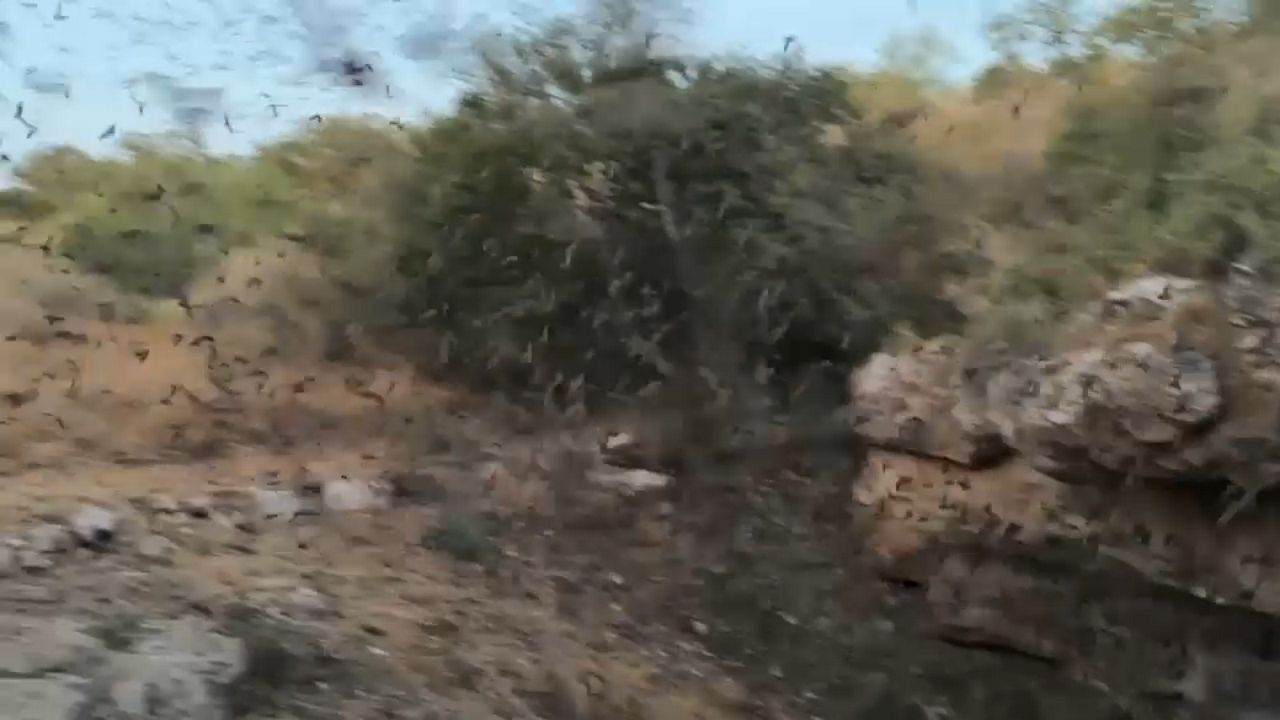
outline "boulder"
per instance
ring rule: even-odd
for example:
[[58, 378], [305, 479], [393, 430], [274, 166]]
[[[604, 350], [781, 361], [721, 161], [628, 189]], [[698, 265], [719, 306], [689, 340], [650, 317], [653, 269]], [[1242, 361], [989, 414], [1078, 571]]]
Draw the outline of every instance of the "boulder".
[[230, 717], [228, 701], [234, 685], [248, 669], [248, 655], [243, 641], [219, 634], [203, 618], [187, 617], [176, 620], [150, 624], [145, 635], [128, 652], [114, 655], [106, 673], [107, 689], [100, 715], [109, 718], [154, 718], [158, 720], [224, 720]]
[[331, 512], [363, 512], [385, 510], [391, 506], [392, 490], [383, 483], [344, 476], [324, 482], [322, 489], [322, 500], [324, 509]]
[[1135, 279], [1107, 293], [1099, 313], [1104, 318], [1112, 320], [1123, 317], [1153, 319], [1161, 317], [1202, 291], [1201, 283], [1191, 279], [1153, 275]]
[[84, 680], [72, 677], [52, 677], [48, 678], [0, 678], [0, 696], [4, 704], [4, 719], [9, 720], [78, 720], [87, 716], [90, 699]]
[[862, 438], [876, 446], [948, 460], [972, 467], [987, 464], [1006, 456], [1011, 448], [989, 415], [983, 393], [970, 379], [979, 373], [965, 369], [958, 341], [944, 338], [923, 343], [904, 355], [876, 354], [852, 376], [850, 387], [855, 429]]
[[80, 623], [66, 618], [36, 618], [17, 615], [0, 615], [0, 677], [33, 677], [56, 672], [65, 672], [88, 662], [101, 650], [100, 643], [92, 637]]
[[114, 539], [117, 533], [117, 518], [114, 512], [106, 508], [95, 505], [85, 505], [78, 510], [71, 520], [71, 529], [79, 543], [85, 546], [100, 549], [106, 548]]
[[[949, 338], [930, 340], [898, 355], [876, 354], [851, 377], [851, 404], [859, 436], [873, 446], [937, 458], [976, 468], [1017, 452], [1039, 471], [1066, 482], [1113, 482], [1127, 478], [1172, 481], [1237, 480], [1263, 461], [1280, 463], [1280, 316], [1280, 292], [1263, 288], [1252, 274], [1237, 268], [1227, 282], [1215, 289], [1182, 277], [1147, 276], [1116, 289], [1065, 328], [1056, 340], [1062, 350], [1050, 357], [1010, 357]], [[995, 358], [983, 364], [972, 359], [981, 352]], [[1236, 483], [1250, 487], [1265, 480], [1256, 478]]]
[[989, 417], [999, 426], [1001, 436], [1039, 471], [1061, 479], [1079, 481], [1100, 475], [1163, 478], [1189, 477], [1206, 471], [1214, 458], [1198, 440], [1220, 417], [1225, 404], [1213, 360], [1196, 350], [1163, 351], [1146, 342], [1131, 342], [1112, 349], [1090, 348], [1047, 361], [1023, 361], [996, 375], [988, 385]]

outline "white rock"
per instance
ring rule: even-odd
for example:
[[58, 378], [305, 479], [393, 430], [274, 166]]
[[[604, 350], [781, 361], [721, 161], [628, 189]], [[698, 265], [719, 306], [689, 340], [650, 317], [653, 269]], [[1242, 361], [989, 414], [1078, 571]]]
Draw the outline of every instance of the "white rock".
[[[42, 618], [13, 614], [0, 614], [0, 676], [31, 676], [44, 675], [94, 661], [101, 649], [99, 641], [88, 634], [80, 623], [65, 617]], [[9, 717], [0, 710], [0, 717]]]
[[0, 678], [0, 698], [4, 698], [4, 719], [9, 720], [74, 720], [85, 717], [90, 700], [83, 680], [67, 677], [48, 678]]
[[363, 480], [344, 477], [325, 482], [322, 491], [323, 508], [330, 511], [364, 511], [384, 509], [390, 507], [390, 494], [386, 488]]
[[183, 619], [147, 624], [142, 638], [138, 640], [130, 652], [114, 654], [105, 674], [109, 681], [107, 698], [124, 717], [168, 718], [188, 720], [224, 720], [229, 717], [227, 688], [243, 675], [248, 666], [248, 655], [243, 641], [215, 633], [212, 624], [201, 618], [189, 617]]
[[58, 553], [68, 551], [71, 547], [74, 539], [67, 527], [54, 523], [44, 523], [28, 532], [26, 538], [29, 548], [37, 553]]
[[301, 511], [301, 501], [297, 494], [289, 490], [279, 490], [255, 488], [254, 493], [258, 515], [263, 518], [276, 518], [286, 521], [292, 520]]
[[589, 476], [592, 481], [598, 484], [634, 493], [661, 489], [667, 487], [674, 479], [668, 475], [644, 469], [625, 469], [606, 466], [592, 471]]
[[94, 505], [86, 505], [81, 508], [72, 519], [71, 524], [72, 531], [81, 543], [93, 547], [104, 547], [113, 541], [117, 533], [117, 518], [114, 512], [102, 507]]
[[628, 432], [618, 432], [612, 434], [606, 438], [604, 445], [605, 450], [615, 450], [635, 444], [634, 438]]
[[[196, 674], [180, 666], [169, 666], [149, 658], [127, 655], [115, 662], [118, 677], [109, 687], [109, 696], [116, 709], [127, 717], [197, 718], [201, 720], [220, 720], [227, 715], [213, 695], [208, 685]], [[157, 715], [154, 710], [157, 705], [166, 710], [165, 715]], [[181, 714], [167, 712], [168, 708], [180, 709]]]
[[212, 623], [202, 617], [190, 616], [178, 619], [148, 623], [149, 628], [160, 632], [146, 637], [139, 641], [132, 651], [139, 655], [161, 661], [170, 666], [182, 666], [218, 685], [226, 685], [238, 678], [246, 671], [248, 662], [247, 649], [241, 640], [217, 633]]
[[21, 569], [29, 573], [38, 573], [46, 571], [53, 567], [53, 563], [50, 559], [39, 553], [30, 549], [18, 551], [18, 562]]
[[161, 494], [154, 494], [147, 497], [145, 502], [148, 509], [152, 512], [158, 514], [175, 514], [181, 512], [181, 506], [172, 496]]
[[194, 518], [206, 518], [210, 517], [212, 506], [212, 500], [206, 496], [196, 496], [179, 501], [179, 506], [182, 512]]
[[166, 561], [171, 557], [176, 549], [174, 543], [161, 535], [149, 534], [139, 539], [136, 548], [139, 555], [152, 561]]
[[290, 593], [288, 597], [290, 605], [295, 609], [310, 619], [322, 619], [336, 616], [337, 612], [333, 602], [330, 598], [311, 588], [301, 587]]

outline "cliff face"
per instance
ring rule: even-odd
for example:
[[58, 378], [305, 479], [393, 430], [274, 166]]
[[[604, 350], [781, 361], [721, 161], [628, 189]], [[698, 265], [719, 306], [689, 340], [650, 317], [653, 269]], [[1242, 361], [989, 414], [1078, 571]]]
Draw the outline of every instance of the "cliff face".
[[[1280, 708], [1265, 687], [1280, 687], [1280, 646], [1267, 645], [1280, 627], [1280, 507], [1266, 491], [1280, 476], [1280, 294], [1239, 267], [1222, 287], [1211, 288], [1181, 278], [1147, 277], [1120, 288], [1069, 325], [1047, 356], [1022, 358], [948, 337], [927, 341], [899, 355], [877, 354], [850, 379], [856, 430], [871, 450], [853, 491], [871, 545], [887, 578], [925, 588], [940, 633], [951, 640], [1042, 659], [1132, 693], [1173, 697], [1181, 717], [1245, 717], [1256, 708]], [[1120, 639], [1132, 649], [1112, 654], [1104, 648]], [[1225, 627], [1245, 628], [1237, 642]]]

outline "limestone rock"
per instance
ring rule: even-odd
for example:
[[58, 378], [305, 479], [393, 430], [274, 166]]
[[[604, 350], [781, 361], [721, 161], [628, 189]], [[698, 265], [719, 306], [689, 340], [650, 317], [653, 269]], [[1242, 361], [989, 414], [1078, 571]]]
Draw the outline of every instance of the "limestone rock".
[[117, 669], [123, 676], [112, 683], [109, 693], [112, 713], [107, 717], [130, 718], [154, 718], [158, 720], [223, 720], [228, 716], [226, 710], [214, 698], [209, 687], [198, 675], [183, 667], [170, 666], [149, 658], [130, 655], [117, 663]]
[[214, 632], [208, 621], [194, 616], [148, 625], [149, 634], [138, 640], [130, 652], [115, 655], [106, 673], [108, 688], [102, 715], [108, 718], [146, 718], [158, 720], [224, 720], [230, 716], [227, 701], [230, 688], [246, 672], [248, 663], [247, 652], [243, 642]]
[[171, 496], [157, 493], [150, 495], [143, 499], [141, 504], [151, 513], [163, 515], [172, 515], [182, 512], [182, 507], [180, 503]]
[[30, 549], [37, 553], [56, 553], [65, 552], [72, 547], [74, 538], [68, 528], [56, 523], [44, 523], [29, 531], [26, 535], [26, 541]]
[[254, 488], [254, 495], [258, 516], [267, 519], [273, 518], [288, 521], [293, 519], [301, 510], [301, 500], [297, 494], [289, 490], [266, 489]]
[[0, 545], [0, 579], [6, 578], [16, 574], [20, 567], [18, 555], [17, 551], [12, 548], [6, 546]]
[[212, 510], [212, 502], [211, 498], [202, 495], [181, 499], [178, 504], [181, 512], [193, 518], [205, 519], [210, 517]]
[[100, 549], [107, 547], [114, 539], [117, 533], [117, 519], [115, 513], [105, 508], [94, 505], [85, 505], [72, 517], [71, 529], [77, 540], [82, 544], [89, 547]]
[[602, 486], [612, 488], [628, 494], [632, 494], [663, 489], [669, 486], [672, 481], [672, 477], [665, 474], [643, 469], [627, 469], [605, 466], [591, 471], [588, 476], [592, 482]]
[[1051, 361], [1023, 362], [997, 375], [987, 386], [992, 417], [1009, 443], [1029, 459], [1036, 469], [1061, 479], [1080, 480], [1095, 474], [1172, 478], [1203, 470], [1208, 459], [1183, 450], [1219, 417], [1225, 405], [1213, 362], [1195, 349], [1165, 353], [1148, 343], [1132, 342], [1110, 350], [1092, 348], [1068, 354]]
[[0, 678], [0, 699], [3, 703], [3, 717], [7, 720], [78, 720], [84, 717], [90, 700], [84, 681], [77, 678], [54, 677], [50, 678]]
[[144, 558], [153, 562], [160, 563], [170, 562], [177, 546], [171, 541], [163, 536], [156, 534], [148, 534], [138, 539], [136, 546], [137, 553]]
[[42, 618], [3, 614], [0, 618], [0, 677], [33, 677], [53, 672], [67, 671], [90, 660], [101, 649], [98, 641], [86, 633], [80, 624], [65, 618]]
[[26, 572], [31, 573], [40, 573], [52, 569], [54, 565], [53, 561], [46, 556], [29, 548], [17, 551], [17, 559], [20, 568]]
[[335, 601], [330, 597], [308, 587], [302, 587], [294, 590], [287, 596], [289, 613], [301, 617], [314, 620], [330, 619], [339, 616]]
[[326, 510], [339, 512], [348, 511], [368, 511], [385, 509], [390, 507], [391, 490], [381, 484], [360, 479], [343, 476], [324, 483], [322, 491], [323, 506]]
[[[1238, 469], [1272, 456], [1280, 470], [1280, 369], [1280, 313], [1280, 299], [1263, 299], [1252, 276], [1240, 275], [1216, 295], [1194, 280], [1160, 276], [1142, 277], [1114, 291], [1062, 332], [1061, 352], [1052, 357], [1002, 358], [982, 365], [966, 355], [959, 341], [944, 338], [927, 341], [900, 355], [875, 354], [851, 379], [851, 403], [859, 436], [874, 446], [947, 460], [972, 467], [1011, 453], [1021, 454], [1037, 470], [1067, 482], [1113, 482], [1127, 478], [1178, 481], [1220, 480], [1242, 471]], [[1240, 347], [1221, 320], [1224, 312], [1242, 314], [1246, 304], [1258, 307], [1249, 317], [1250, 339], [1241, 358], [1223, 359], [1223, 345]], [[1243, 452], [1232, 438], [1249, 441], [1273, 437], [1266, 452]]]
[[1108, 293], [1101, 309], [1102, 317], [1113, 319], [1124, 316], [1143, 318], [1154, 318], [1165, 314], [1192, 296], [1201, 289], [1199, 283], [1191, 279], [1154, 275], [1137, 278]]
[[854, 373], [851, 383], [851, 400], [856, 430], [866, 441], [881, 447], [946, 459], [969, 466], [982, 465], [1008, 454], [1009, 446], [997, 427], [987, 416], [984, 398], [966, 384], [960, 350], [955, 342], [942, 339], [922, 344], [912, 352], [897, 357], [879, 352]]

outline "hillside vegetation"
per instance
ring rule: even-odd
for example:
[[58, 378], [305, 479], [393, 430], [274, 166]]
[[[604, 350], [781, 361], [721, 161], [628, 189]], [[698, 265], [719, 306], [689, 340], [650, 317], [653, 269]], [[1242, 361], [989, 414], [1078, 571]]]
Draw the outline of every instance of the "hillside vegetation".
[[783, 408], [812, 395], [839, 403], [846, 370], [896, 332], [912, 337], [963, 330], [980, 339], [1034, 347], [1075, 308], [1121, 278], [1155, 269], [1200, 277], [1243, 255], [1263, 274], [1277, 270], [1275, 190], [1280, 190], [1280, 77], [1269, 57], [1277, 36], [1275, 2], [1254, 2], [1239, 17], [1206, 0], [1134, 0], [1106, 18], [1084, 18], [1069, 0], [1034, 0], [991, 25], [1000, 60], [963, 88], [936, 80], [937, 37], [900, 38], [881, 69], [822, 68], [803, 61], [803, 40], [774, 58], [725, 61], [663, 51], [641, 6], [614, 3], [612, 15], [560, 20], [478, 50], [481, 72], [454, 111], [411, 127], [373, 119], [329, 120], [245, 158], [212, 157], [159, 138], [128, 138], [125, 159], [96, 159], [69, 147], [38, 153], [15, 171], [24, 186], [0, 195], [8, 240], [68, 258], [83, 271], [104, 276], [136, 301], [141, 324], [167, 301], [187, 306], [193, 285], [225, 282], [216, 269], [233, 249], [285, 241], [313, 256], [342, 301], [320, 304], [331, 321], [372, 334], [414, 331], [409, 356], [434, 371], [566, 409], [675, 389], [685, 399], [761, 398]]

